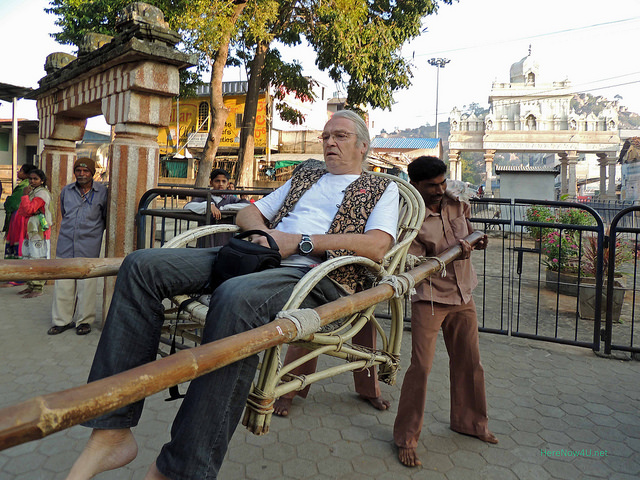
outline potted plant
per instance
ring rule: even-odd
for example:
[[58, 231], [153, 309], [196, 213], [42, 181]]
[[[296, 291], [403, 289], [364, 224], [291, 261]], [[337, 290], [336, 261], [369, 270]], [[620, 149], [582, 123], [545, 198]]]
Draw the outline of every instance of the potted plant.
[[[596, 295], [595, 275], [598, 262], [597, 247], [597, 237], [589, 236], [584, 244], [583, 252], [580, 263], [580, 268], [584, 275], [580, 282], [579, 291], [578, 313], [581, 318], [590, 319], [595, 319]], [[622, 273], [617, 269], [633, 258], [632, 250], [626, 242], [616, 238], [614, 265], [616, 271], [614, 280], [612, 316], [614, 322], [619, 322], [622, 307], [626, 291]], [[601, 319], [605, 320], [607, 299], [607, 279], [604, 278], [602, 290], [601, 313]], [[609, 269], [610, 249], [606, 246], [603, 252], [603, 273], [606, 278]]]
[[541, 252], [544, 256], [542, 262], [546, 267], [546, 274], [547, 288], [565, 295], [577, 296], [578, 292], [578, 251], [579, 249], [575, 231], [564, 230], [561, 234], [559, 230], [553, 230], [545, 235], [541, 240]]

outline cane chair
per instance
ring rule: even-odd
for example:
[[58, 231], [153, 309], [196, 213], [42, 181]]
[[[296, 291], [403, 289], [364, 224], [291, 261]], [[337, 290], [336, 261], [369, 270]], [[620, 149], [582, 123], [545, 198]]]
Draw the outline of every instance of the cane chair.
[[[305, 355], [288, 365], [282, 365], [280, 345], [265, 351], [258, 376], [252, 387], [244, 417], [243, 424], [257, 436], [268, 432], [275, 399], [286, 393], [302, 389], [315, 382], [346, 372], [377, 366], [379, 379], [391, 385], [395, 383], [399, 360], [404, 314], [404, 297], [394, 297], [389, 300], [390, 326], [387, 332], [374, 316], [375, 305], [341, 319], [294, 343], [309, 350]], [[424, 202], [419, 194], [408, 182], [391, 175], [374, 173], [396, 182], [400, 193], [399, 217], [396, 244], [389, 250], [381, 265], [365, 257], [347, 256], [333, 258], [312, 269], [295, 286], [289, 300], [282, 310], [287, 311], [298, 309], [311, 290], [330, 272], [344, 265], [357, 264], [365, 266], [373, 275], [377, 282], [386, 277], [404, 272], [407, 252], [412, 241], [417, 234], [425, 214]], [[194, 242], [200, 237], [214, 233], [238, 231], [238, 227], [231, 225], [215, 225], [196, 228], [173, 239], [165, 244], [164, 248], [180, 248]], [[185, 305], [183, 311], [188, 314], [195, 325], [203, 325], [209, 308], [201, 303], [192, 301], [191, 297], [183, 295], [172, 298], [174, 305]], [[322, 355], [327, 355], [342, 360], [341, 364], [329, 366], [303, 377], [291, 375], [291, 371], [298, 366]], [[373, 349], [353, 344], [352, 338], [368, 324], [377, 332], [378, 349]]]

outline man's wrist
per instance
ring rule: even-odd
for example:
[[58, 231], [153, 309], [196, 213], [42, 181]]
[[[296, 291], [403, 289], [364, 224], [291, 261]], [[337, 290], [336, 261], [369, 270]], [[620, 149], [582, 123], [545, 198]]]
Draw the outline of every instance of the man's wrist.
[[306, 234], [302, 234], [301, 239], [298, 245], [298, 252], [302, 255], [308, 255], [314, 250], [314, 245], [312, 241], [310, 236]]

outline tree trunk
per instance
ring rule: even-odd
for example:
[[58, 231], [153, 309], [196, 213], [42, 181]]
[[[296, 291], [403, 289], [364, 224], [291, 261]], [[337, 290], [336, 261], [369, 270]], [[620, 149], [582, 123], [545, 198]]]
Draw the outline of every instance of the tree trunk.
[[216, 52], [213, 61], [210, 84], [210, 102], [213, 115], [212, 123], [200, 161], [195, 184], [196, 187], [209, 187], [209, 178], [221, 139], [227, 117], [230, 110], [224, 104], [222, 89], [223, 72], [228, 57], [230, 40], [234, 30], [233, 26], [237, 21], [246, 5], [246, 0], [239, 0], [235, 2], [233, 15], [230, 19], [230, 25], [223, 37], [220, 44], [220, 48]]
[[[237, 169], [238, 174], [237, 183], [248, 188], [253, 187], [254, 183], [254, 159], [255, 137], [254, 133], [255, 129], [256, 119], [260, 90], [266, 57], [269, 47], [269, 42], [265, 41], [260, 41], [257, 46], [255, 55], [251, 63], [242, 125], [240, 137], [240, 145], [238, 154]], [[268, 144], [266, 148], [270, 148]]]

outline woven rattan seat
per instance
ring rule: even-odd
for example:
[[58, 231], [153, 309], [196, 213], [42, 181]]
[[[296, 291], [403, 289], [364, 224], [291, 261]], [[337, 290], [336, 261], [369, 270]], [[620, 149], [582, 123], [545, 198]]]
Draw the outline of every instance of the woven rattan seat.
[[[331, 324], [332, 329], [323, 329], [321, 333], [314, 333], [295, 343], [310, 350], [305, 356], [290, 364], [282, 366], [280, 345], [265, 351], [260, 370], [249, 397], [243, 423], [249, 430], [258, 435], [268, 432], [275, 399], [286, 393], [304, 388], [309, 384], [346, 372], [364, 369], [374, 365], [378, 366], [378, 378], [385, 383], [394, 384], [398, 367], [403, 327], [405, 298], [401, 296], [389, 299], [390, 325], [386, 330], [374, 315], [375, 305]], [[424, 218], [425, 212], [424, 202], [418, 192], [407, 182], [390, 175], [375, 173], [397, 182], [400, 196], [397, 242], [385, 256], [382, 265], [363, 257], [350, 256], [331, 259], [314, 268], [298, 282], [282, 311], [296, 310], [315, 285], [331, 271], [343, 265], [353, 263], [364, 265], [378, 282], [384, 277], [404, 272], [407, 251]], [[180, 248], [194, 243], [200, 237], [215, 233], [240, 231], [233, 225], [214, 225], [192, 229], [166, 243], [163, 248]], [[302, 378], [290, 375], [292, 369], [319, 355], [329, 355], [342, 361]], [[191, 298], [185, 295], [172, 298], [174, 305], [185, 305], [183, 310], [190, 316], [189, 324], [204, 325], [208, 307], [196, 301], [188, 302]], [[369, 322], [377, 332], [377, 350], [373, 351], [352, 343], [352, 339]]]

